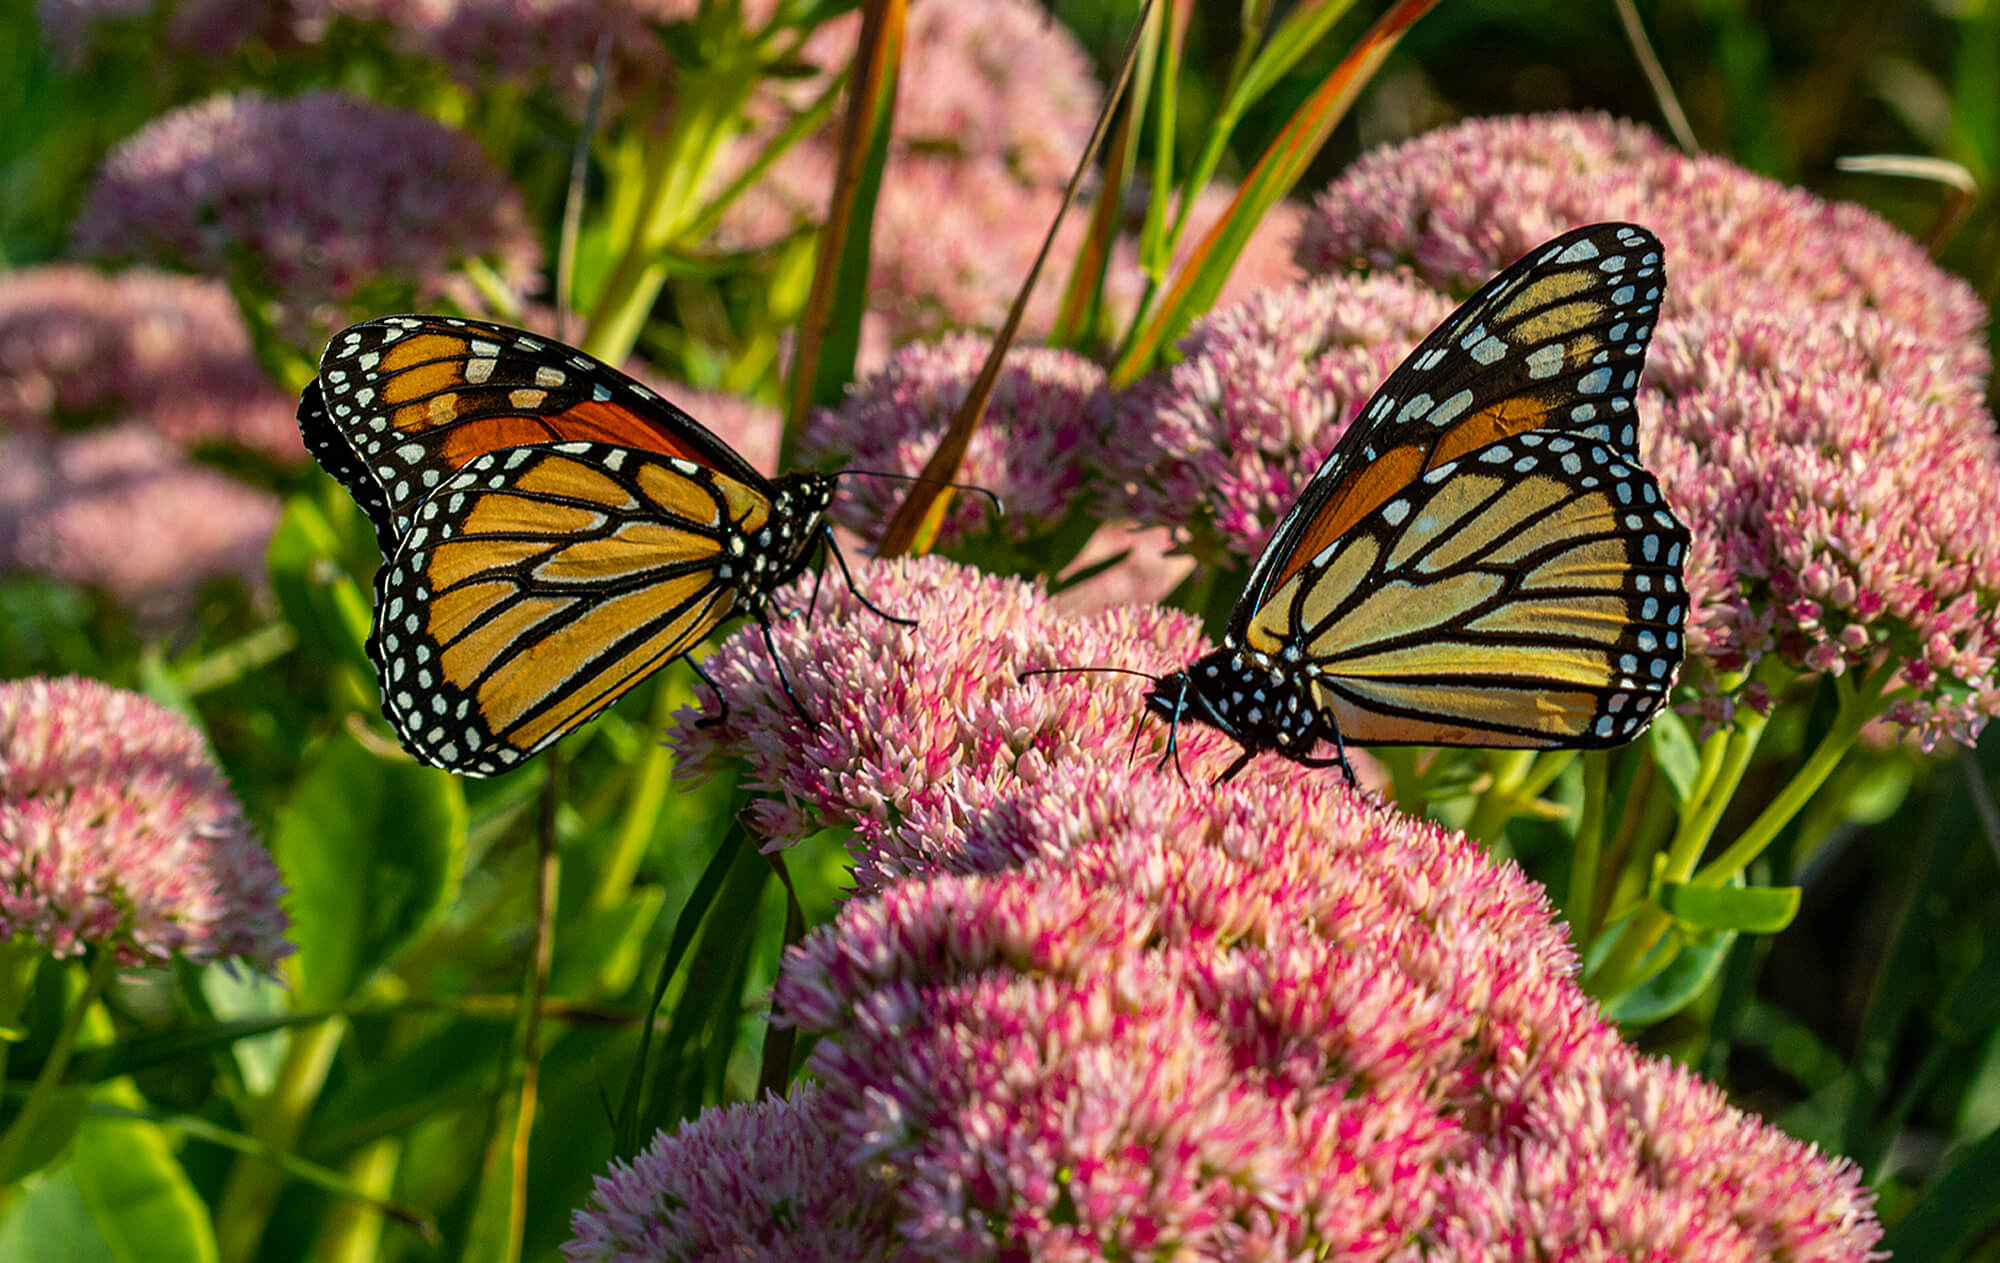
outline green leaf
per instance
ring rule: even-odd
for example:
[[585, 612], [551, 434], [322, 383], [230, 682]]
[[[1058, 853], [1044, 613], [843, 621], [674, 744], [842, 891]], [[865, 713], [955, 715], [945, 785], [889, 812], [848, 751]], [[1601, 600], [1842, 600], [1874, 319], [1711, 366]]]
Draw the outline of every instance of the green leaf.
[[[1638, 973], [1644, 980], [1619, 996], [1604, 1001], [1601, 1010], [1607, 1019], [1622, 1023], [1651, 1024], [1679, 1012], [1708, 986], [1721, 968], [1736, 937], [1734, 933], [1719, 933], [1690, 943], [1677, 931], [1665, 934], [1641, 962]], [[1608, 945], [1617, 937], [1607, 932], [1598, 942]]]
[[1889, 1230], [1879, 1245], [1900, 1263], [1925, 1263], [1966, 1258], [1975, 1241], [1990, 1236], [2000, 1220], [2000, 1131], [1994, 1131], [1959, 1153], [1951, 1165], [1929, 1181], [1918, 1198]]
[[1683, 717], [1669, 709], [1661, 709], [1648, 730], [1647, 739], [1657, 767], [1673, 789], [1676, 802], [1684, 804], [1689, 800], [1699, 768], [1699, 751]]
[[379, 758], [343, 730], [325, 744], [279, 814], [272, 850], [290, 888], [291, 937], [298, 946], [299, 1006], [332, 1008], [345, 1000], [452, 901], [464, 866], [467, 813], [460, 786], [451, 775], [401, 758]]
[[[162, 1127], [155, 1123], [119, 1118], [93, 1118], [79, 1133], [72, 1169], [78, 1189], [99, 1233], [120, 1263], [210, 1263], [219, 1256], [207, 1206], [195, 1192]], [[125, 1088], [113, 1090], [123, 1104], [139, 1105], [137, 1093]]]
[[[42, 1112], [23, 1133], [23, 1145], [7, 1169], [0, 1170], [0, 1190], [45, 1167], [60, 1157], [78, 1131], [87, 1101], [87, 1088], [74, 1084], [53, 1087], [42, 1107]], [[5, 1115], [9, 1123], [18, 1111], [9, 1109]]]
[[353, 578], [342, 567], [343, 539], [313, 498], [299, 494], [288, 499], [266, 555], [274, 591], [286, 619], [298, 630], [302, 649], [314, 656], [368, 667], [365, 646], [371, 623], [370, 604]]
[[65, 1166], [52, 1172], [30, 1176], [11, 1191], [0, 1217], [0, 1258], [12, 1263], [123, 1263], [97, 1230], [71, 1167]]
[[1771, 934], [1783, 930], [1796, 916], [1802, 896], [1799, 887], [1719, 887], [1664, 881], [1654, 890], [1655, 901], [1679, 922], [1699, 930]]
[[557, 936], [547, 994], [553, 997], [583, 998], [623, 993], [637, 975], [645, 942], [665, 903], [666, 891], [658, 886], [632, 889], [619, 904], [585, 913], [564, 923]]

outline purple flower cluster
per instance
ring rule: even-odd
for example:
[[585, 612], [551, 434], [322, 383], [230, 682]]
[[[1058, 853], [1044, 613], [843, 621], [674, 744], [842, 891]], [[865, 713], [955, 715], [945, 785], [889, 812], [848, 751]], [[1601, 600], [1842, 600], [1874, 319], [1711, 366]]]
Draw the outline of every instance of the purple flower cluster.
[[281, 100], [252, 93], [222, 95], [159, 117], [113, 149], [96, 178], [74, 229], [76, 247], [90, 257], [145, 260], [230, 279], [242, 291], [278, 305], [281, 325], [303, 342], [344, 321], [343, 309], [365, 294], [377, 305], [395, 294], [421, 306], [464, 288], [463, 265], [482, 260], [517, 291], [535, 288], [541, 248], [520, 196], [475, 140], [428, 117], [329, 90]]
[[223, 776], [188, 721], [146, 698], [84, 678], [0, 682], [0, 938], [31, 937], [59, 957], [75, 956], [89, 946], [114, 952], [125, 965], [162, 964], [176, 956], [196, 962], [240, 960], [266, 972], [288, 953], [278, 871], [254, 838]]
[[222, 284], [143, 269], [111, 274], [76, 265], [54, 264], [0, 274], [0, 427], [11, 434], [43, 437], [105, 421], [130, 421], [179, 444], [227, 443], [251, 448], [288, 462], [304, 457], [295, 422], [296, 399], [272, 381], [257, 361], [234, 299]]
[[141, 426], [125, 425], [62, 438], [0, 437], [0, 569], [26, 570], [101, 589], [150, 628], [165, 628], [185, 618], [198, 588], [213, 579], [233, 578], [254, 586], [263, 580], [265, 551], [281, 511], [276, 497], [190, 461], [167, 440]]
[[[1076, 354], [1044, 348], [1015, 348], [1008, 352], [981, 425], [956, 478], [993, 491], [1006, 505], [1001, 523], [1018, 537], [1059, 522], [1077, 498], [1088, 471], [1099, 461], [1107, 420], [1104, 371]], [[814, 464], [918, 475], [969, 392], [991, 348], [990, 339], [978, 334], [957, 334], [935, 343], [912, 343], [891, 356], [886, 366], [855, 384], [840, 407], [815, 411], [800, 442], [803, 461]], [[844, 479], [834, 512], [835, 520], [873, 543], [908, 491], [907, 484], [885, 479]], [[990, 506], [978, 496], [959, 496], [944, 523], [938, 540], [942, 547], [989, 524]]]
[[[789, 1257], [829, 1221], [850, 1229], [841, 1257], [1206, 1257], [1867, 1259], [1880, 1231], [1855, 1170], [1730, 1107], [1711, 1085], [1624, 1046], [1574, 981], [1576, 963], [1540, 889], [1460, 835], [1368, 802], [1333, 775], [1308, 776], [1268, 758], [1228, 785], [1209, 785], [1227, 742], [1183, 730], [1185, 781], [1152, 760], [1108, 760], [1138, 708], [1132, 685], [1086, 676], [1015, 683], [1012, 671], [1045, 663], [1176, 666], [1197, 647], [1190, 620], [1153, 609], [1068, 618], [1028, 587], [927, 560], [866, 566], [857, 577], [876, 601], [921, 623], [890, 634], [845, 594], [811, 623], [783, 626], [778, 648], [819, 728], [797, 724], [753, 633], [738, 633], [709, 662], [732, 711], [726, 725], [679, 734], [691, 757], [742, 756], [754, 784], [792, 799], [755, 817], [778, 838], [824, 822], [856, 825], [865, 855], [861, 895], [788, 958], [774, 1000], [781, 1018], [821, 1037], [810, 1065], [818, 1084], [784, 1103], [708, 1115], [607, 1179], [577, 1221], [570, 1259], [633, 1262], [688, 1240], [713, 1253]], [[775, 1215], [774, 1198], [793, 1188], [799, 1214]]]

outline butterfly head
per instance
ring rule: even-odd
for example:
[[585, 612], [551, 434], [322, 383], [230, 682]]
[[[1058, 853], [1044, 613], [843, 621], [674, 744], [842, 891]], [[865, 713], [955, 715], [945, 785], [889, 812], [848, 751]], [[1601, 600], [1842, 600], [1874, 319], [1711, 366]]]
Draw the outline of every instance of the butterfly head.
[[1180, 671], [1161, 678], [1145, 699], [1148, 710], [1173, 726], [1188, 720], [1217, 728], [1242, 745], [1249, 756], [1270, 749], [1302, 762], [1322, 737], [1335, 738], [1331, 722], [1322, 716], [1306, 673], [1291, 664], [1261, 653], [1226, 646], [1207, 655]]
[[834, 481], [830, 475], [807, 471], [785, 475], [775, 481], [767, 525], [754, 542], [762, 551], [764, 577], [760, 585], [765, 594], [792, 581], [806, 568], [815, 546], [825, 537], [825, 517], [834, 495]]

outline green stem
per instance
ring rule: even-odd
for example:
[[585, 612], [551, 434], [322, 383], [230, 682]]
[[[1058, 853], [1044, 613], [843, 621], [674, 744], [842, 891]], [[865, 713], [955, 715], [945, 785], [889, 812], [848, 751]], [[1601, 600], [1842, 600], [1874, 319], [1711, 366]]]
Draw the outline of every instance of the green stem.
[[110, 980], [116, 965], [115, 951], [99, 948], [82, 989], [70, 1002], [62, 1024], [20, 1111], [0, 1138], [0, 1172], [12, 1171], [20, 1153], [54, 1099], [70, 1061], [83, 1020]]
[[1583, 761], [1583, 802], [1573, 847], [1569, 887], [1564, 903], [1564, 915], [1569, 923], [1576, 950], [1581, 954], [1587, 950], [1591, 931], [1590, 918], [1595, 902], [1595, 882], [1602, 858], [1609, 793], [1609, 753], [1593, 750], [1585, 755]]
[[0, 1083], [4, 1083], [6, 1068], [12, 1044], [25, 1038], [28, 1032], [19, 1023], [20, 1015], [30, 996], [40, 964], [47, 955], [46, 949], [37, 941], [23, 937], [0, 942]]
[[[266, 1147], [279, 1152], [290, 1152], [324, 1085], [345, 1030], [344, 1020], [334, 1019], [316, 1028], [295, 1030], [271, 1091], [258, 1103], [249, 1120], [249, 1133]], [[285, 1171], [247, 1153], [234, 1161], [213, 1215], [220, 1263], [242, 1263], [253, 1258], [286, 1179]]]
[[1492, 844], [1498, 842], [1508, 819], [1516, 813], [1522, 801], [1521, 789], [1533, 771], [1538, 752], [1531, 750], [1508, 750], [1494, 753], [1490, 761], [1494, 781], [1481, 796], [1465, 829], [1468, 836]]
[[[657, 739], [649, 744], [635, 771], [609, 852], [599, 868], [590, 898], [590, 907], [602, 909], [618, 905], [626, 898], [653, 837], [668, 794], [674, 766], [672, 749]], [[656, 733], [665, 729], [681, 699], [677, 691], [663, 683], [656, 689], [651, 728]]]
[[[1706, 794], [1692, 794], [1684, 807], [1681, 822], [1657, 875], [1661, 881], [1685, 881], [1692, 871], [1748, 767], [1767, 722], [1767, 716], [1746, 707], [1738, 713], [1736, 726], [1725, 735], [1717, 734], [1703, 750], [1703, 768], [1697, 779], [1697, 788], [1706, 780]], [[1619, 995], [1638, 983], [1636, 969], [1672, 924], [1670, 915], [1649, 902], [1632, 917], [1612, 949], [1586, 983], [1586, 989], [1601, 998]], [[1707, 769], [1719, 738], [1722, 743], [1712, 776]]]
[[1761, 854], [1827, 780], [1859, 736], [1866, 723], [1880, 713], [1884, 692], [1898, 670], [1894, 661], [1885, 661], [1855, 685], [1836, 679], [1835, 686], [1840, 698], [1837, 714], [1829, 730], [1801, 768], [1741, 835], [1693, 878], [1698, 885], [1719, 886]]
[[204, 656], [177, 672], [180, 688], [185, 695], [191, 697], [232, 684], [289, 652], [297, 643], [297, 632], [289, 623], [276, 623], [250, 633]]

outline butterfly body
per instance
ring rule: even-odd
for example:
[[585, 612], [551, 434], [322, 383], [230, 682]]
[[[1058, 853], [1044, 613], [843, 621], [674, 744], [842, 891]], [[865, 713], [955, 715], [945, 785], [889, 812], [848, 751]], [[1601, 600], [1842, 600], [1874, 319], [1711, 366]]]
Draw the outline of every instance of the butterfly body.
[[[1665, 283], [1659, 242], [1634, 224], [1603, 224], [1575, 230], [1541, 246], [1494, 278], [1425, 339], [1363, 409], [1274, 531], [1233, 611], [1219, 650], [1156, 682], [1146, 707], [1173, 725], [1186, 720], [1221, 728], [1245, 748], [1225, 778], [1267, 749], [1308, 766], [1346, 766], [1344, 742], [1534, 748], [1617, 746], [1639, 734], [1668, 696], [1683, 656], [1687, 602], [1682, 576], [1690, 536], [1638, 459], [1634, 394]], [[1334, 745], [1333, 759], [1311, 754], [1322, 742]]]
[[397, 316], [366, 322], [337, 334], [301, 401], [300, 424], [309, 448], [368, 514], [384, 554], [368, 651], [381, 682], [384, 714], [408, 751], [427, 764], [474, 776], [506, 771], [588, 721], [655, 669], [687, 653], [732, 614], [765, 621], [774, 592], [803, 573], [824, 540], [834, 477], [809, 471], [768, 479], [697, 422], [646, 387], [574, 348], [515, 329], [444, 316]]

